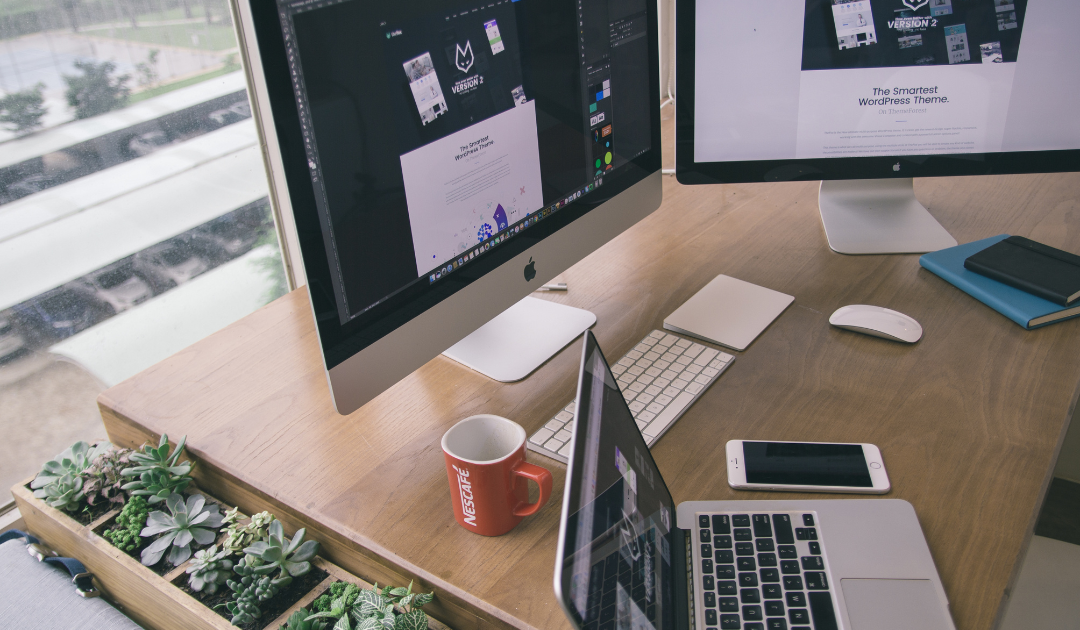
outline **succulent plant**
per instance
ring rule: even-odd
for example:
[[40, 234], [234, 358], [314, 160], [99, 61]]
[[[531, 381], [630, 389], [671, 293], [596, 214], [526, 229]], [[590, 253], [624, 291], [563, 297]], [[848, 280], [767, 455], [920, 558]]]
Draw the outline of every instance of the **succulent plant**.
[[223, 520], [225, 527], [224, 533], [228, 536], [221, 547], [233, 555], [241, 555], [244, 549], [257, 541], [267, 538], [269, 524], [275, 520], [274, 516], [266, 511], [253, 515], [247, 523], [241, 524], [239, 522], [248, 517], [238, 511], [238, 507], [227, 511]]
[[305, 608], [301, 608], [292, 614], [286, 622], [279, 630], [325, 630], [329, 623], [323, 619], [309, 619], [312, 613]]
[[43, 465], [42, 469], [31, 483], [31, 488], [35, 490], [34, 496], [43, 500], [52, 507], [72, 512], [80, 507], [84, 498], [83, 479], [80, 475], [93, 461], [101, 453], [112, 445], [106, 442], [92, 448], [85, 442], [79, 441]]
[[149, 505], [143, 496], [134, 496], [128, 500], [117, 517], [114, 526], [103, 533], [103, 537], [110, 541], [113, 545], [122, 550], [128, 552], [134, 551], [140, 544], [141, 540], [139, 533], [144, 528], [149, 512]]
[[256, 572], [261, 562], [256, 556], [246, 556], [233, 567], [233, 571], [240, 576], [239, 581], [227, 580], [226, 584], [235, 594], [234, 600], [227, 603], [227, 608], [233, 615], [231, 623], [238, 626], [245, 625], [259, 618], [262, 612], [258, 604], [272, 598], [286, 584], [282, 584], [280, 579], [275, 579], [268, 575], [261, 575]]
[[205, 590], [209, 594], [216, 593], [220, 585], [225, 583], [233, 564], [227, 551], [218, 551], [217, 546], [213, 545], [209, 548], [195, 552], [192, 564], [185, 570], [189, 575], [188, 585], [194, 590], [200, 592]]
[[160, 503], [172, 494], [180, 494], [185, 490], [192, 480], [189, 474], [193, 466], [191, 462], [181, 465], [176, 464], [185, 446], [186, 436], [182, 437], [176, 448], [170, 453], [167, 434], [162, 434], [157, 448], [145, 443], [140, 452], [134, 452], [129, 456], [134, 465], [121, 471], [122, 477], [137, 477], [137, 479], [121, 486], [123, 490], [131, 491], [132, 495], [147, 496], [150, 504]]
[[130, 456], [133, 452], [129, 449], [112, 447], [98, 455], [79, 475], [83, 480], [82, 490], [85, 496], [87, 504], [92, 506], [99, 503], [109, 503], [124, 504], [125, 494], [122, 489], [123, 482], [122, 471], [133, 465], [130, 460]]
[[260, 575], [264, 575], [279, 571], [278, 579], [282, 582], [282, 586], [288, 585], [294, 577], [299, 577], [310, 571], [311, 567], [309, 560], [315, 556], [319, 549], [319, 543], [315, 541], [304, 541], [306, 529], [299, 529], [291, 540], [284, 535], [283, 527], [279, 521], [275, 520], [268, 525], [268, 535], [264, 540], [256, 542], [244, 549], [245, 555], [257, 557], [262, 562], [253, 570]]
[[184, 497], [175, 493], [164, 500], [171, 514], [159, 511], [151, 512], [147, 518], [147, 525], [139, 534], [143, 537], [161, 535], [141, 553], [141, 562], [147, 566], [153, 566], [160, 560], [165, 551], [169, 550], [168, 561], [175, 566], [181, 564], [191, 556], [191, 542], [206, 546], [214, 542], [215, 535], [213, 531], [222, 525], [222, 517], [218, 512], [218, 506], [213, 504], [207, 506], [205, 497], [198, 494], [188, 497], [185, 503]]

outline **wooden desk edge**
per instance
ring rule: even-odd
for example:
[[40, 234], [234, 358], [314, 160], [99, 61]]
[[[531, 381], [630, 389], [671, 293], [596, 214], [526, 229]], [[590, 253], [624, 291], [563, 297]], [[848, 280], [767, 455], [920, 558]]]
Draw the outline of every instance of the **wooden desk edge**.
[[[239, 507], [242, 512], [252, 514], [266, 510], [272, 512], [291, 533], [302, 527], [307, 528], [310, 538], [320, 541], [323, 556], [368, 582], [384, 584], [403, 585], [415, 580], [414, 591], [435, 591], [436, 597], [424, 610], [456, 630], [539, 630], [510, 618], [501, 611], [403, 559], [364, 537], [351, 538], [341, 534], [329, 524], [317, 522], [246, 480], [225, 474], [220, 466], [211, 458], [187, 446], [186, 450], [198, 462], [192, 473], [196, 483], [221, 500]], [[107, 396], [107, 391], [97, 399], [108, 437], [114, 445], [135, 449], [147, 442], [157, 443], [161, 436], [145, 429], [118, 411], [121, 406]]]

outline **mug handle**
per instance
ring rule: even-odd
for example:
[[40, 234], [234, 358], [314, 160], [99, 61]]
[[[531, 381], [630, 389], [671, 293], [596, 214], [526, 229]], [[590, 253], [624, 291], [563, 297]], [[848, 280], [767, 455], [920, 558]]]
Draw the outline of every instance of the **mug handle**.
[[551, 473], [544, 468], [522, 461], [515, 465], [512, 470], [513, 474], [533, 480], [539, 487], [539, 496], [536, 502], [531, 504], [522, 502], [513, 509], [513, 515], [522, 517], [534, 514], [546, 503], [550, 496], [553, 482]]

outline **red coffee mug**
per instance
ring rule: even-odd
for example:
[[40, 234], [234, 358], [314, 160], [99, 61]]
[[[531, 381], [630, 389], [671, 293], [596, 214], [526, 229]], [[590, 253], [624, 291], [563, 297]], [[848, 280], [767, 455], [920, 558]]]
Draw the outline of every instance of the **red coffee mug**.
[[[442, 442], [455, 518], [465, 529], [487, 536], [501, 535], [513, 529], [524, 517], [536, 513], [549, 499], [552, 487], [552, 477], [549, 471], [525, 461], [525, 431], [521, 426], [505, 418], [486, 414], [469, 417], [456, 424], [443, 435]], [[528, 483], [530, 479], [536, 482], [540, 490], [538, 500], [530, 505], [528, 498]]]

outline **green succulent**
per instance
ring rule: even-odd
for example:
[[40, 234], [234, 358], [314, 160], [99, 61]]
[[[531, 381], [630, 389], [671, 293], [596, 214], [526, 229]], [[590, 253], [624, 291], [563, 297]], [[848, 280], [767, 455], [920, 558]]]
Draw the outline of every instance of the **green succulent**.
[[92, 448], [85, 442], [79, 441], [43, 465], [42, 469], [31, 483], [31, 488], [35, 490], [34, 496], [44, 500], [49, 506], [71, 512], [78, 510], [84, 499], [84, 481], [80, 474], [86, 470], [98, 455], [112, 445], [106, 442]]
[[330, 585], [328, 591], [316, 599], [313, 603], [313, 612], [326, 612], [332, 610], [333, 602], [339, 598], [343, 598], [343, 603], [345, 607], [350, 607], [355, 603], [360, 591], [359, 587], [352, 583], [341, 581], [337, 581]]
[[130, 460], [134, 465], [121, 471], [122, 477], [137, 477], [137, 479], [121, 486], [123, 490], [131, 491], [132, 495], [147, 496], [150, 504], [159, 503], [173, 494], [180, 494], [185, 490], [192, 480], [189, 474], [193, 466], [192, 461], [182, 465], [176, 465], [185, 445], [186, 436], [182, 437], [176, 448], [170, 453], [167, 434], [162, 434], [157, 448], [145, 443], [140, 451], [131, 453]]
[[214, 530], [220, 528], [223, 518], [218, 512], [218, 506], [213, 504], [207, 506], [205, 497], [198, 494], [188, 497], [185, 503], [184, 497], [178, 494], [172, 494], [165, 501], [171, 515], [160, 511], [151, 512], [147, 519], [147, 525], [139, 534], [143, 537], [161, 535], [141, 553], [141, 562], [147, 566], [153, 566], [160, 560], [165, 551], [169, 550], [168, 562], [177, 567], [191, 556], [191, 542], [207, 546], [215, 541]]
[[198, 592], [205, 591], [209, 594], [213, 594], [217, 592], [219, 586], [227, 580], [229, 572], [233, 565], [233, 561], [227, 556], [231, 555], [226, 550], [218, 551], [217, 546], [213, 544], [210, 548], [196, 551], [190, 566], [186, 570], [190, 577], [188, 583], [193, 590]]
[[309, 619], [311, 612], [305, 608], [301, 608], [292, 614], [287, 621], [286, 624], [281, 626], [279, 630], [326, 630], [328, 623], [325, 619]]
[[311, 567], [309, 560], [315, 556], [319, 549], [319, 543], [315, 541], [304, 541], [306, 529], [299, 529], [291, 540], [284, 535], [283, 527], [279, 521], [275, 520], [268, 525], [266, 539], [256, 542], [243, 550], [246, 555], [258, 558], [262, 562], [254, 571], [261, 576], [279, 571], [278, 579], [285, 585], [291, 582], [292, 578], [301, 576], [310, 571]]
[[128, 500], [117, 517], [114, 526], [103, 533], [103, 537], [108, 540], [116, 547], [127, 552], [135, 551], [141, 543], [140, 532], [145, 526], [149, 512], [149, 505], [143, 496], [134, 496]]
[[98, 503], [109, 503], [124, 504], [125, 494], [122, 489], [123, 482], [122, 471], [133, 465], [130, 460], [130, 455], [134, 452], [129, 449], [112, 447], [95, 458], [79, 475], [83, 481], [82, 489], [88, 505], [92, 506]]
[[237, 507], [226, 512], [223, 521], [225, 525], [224, 533], [227, 537], [222, 547], [232, 555], [241, 555], [244, 549], [256, 541], [267, 538], [269, 524], [275, 520], [274, 516], [266, 511], [253, 515], [246, 524], [239, 523], [247, 517], [238, 511]]
[[275, 579], [268, 575], [263, 575], [255, 573], [262, 561], [256, 557], [252, 556], [246, 556], [233, 567], [233, 571], [240, 576], [239, 581], [227, 580], [226, 584], [235, 594], [234, 599], [226, 604], [228, 610], [233, 616], [231, 620], [232, 625], [243, 626], [259, 618], [262, 614], [259, 604], [270, 599], [288, 584], [282, 584], [281, 578]]

